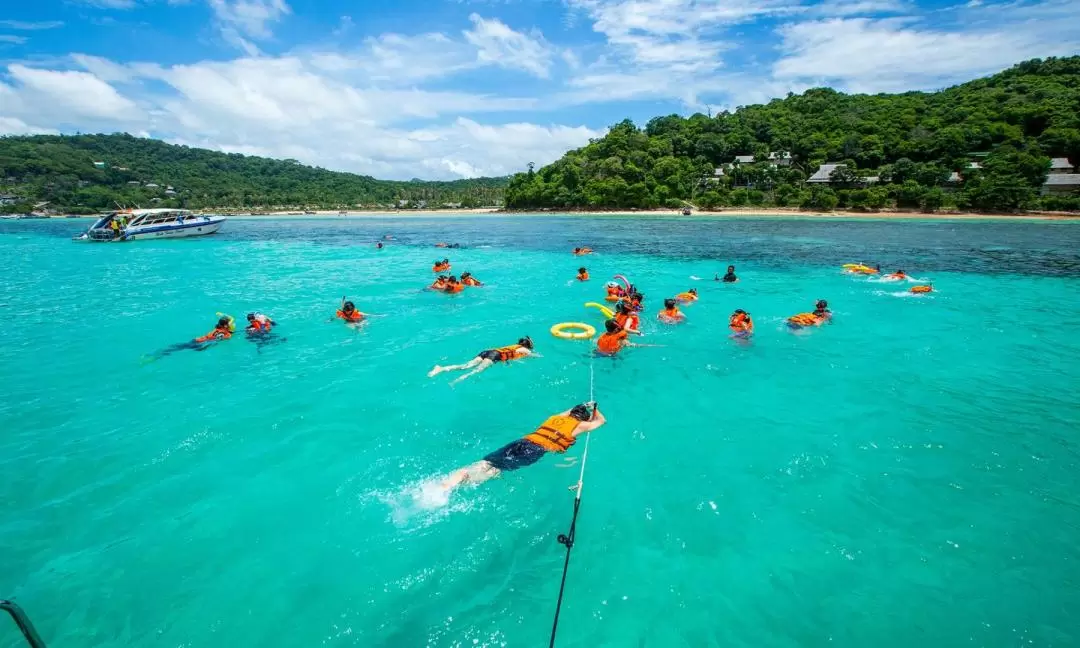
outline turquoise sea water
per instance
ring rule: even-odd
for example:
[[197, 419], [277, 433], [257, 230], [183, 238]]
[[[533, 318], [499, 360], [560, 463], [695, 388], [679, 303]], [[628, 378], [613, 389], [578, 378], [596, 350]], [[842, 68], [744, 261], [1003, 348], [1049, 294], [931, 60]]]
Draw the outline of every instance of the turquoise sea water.
[[[467, 219], [230, 221], [219, 236], [201, 240], [95, 245], [68, 242], [80, 222], [0, 222], [0, 596], [19, 600], [50, 645], [63, 647], [374, 646], [542, 646], [548, 640], [565, 550], [554, 538], [568, 529], [578, 468], [559, 456], [455, 494], [444, 507], [416, 496], [422, 484], [528, 433], [547, 416], [588, 398], [592, 362], [596, 397], [610, 422], [591, 437], [584, 494], [559, 631], [559, 646], [890, 646], [1080, 646], [1080, 226], [1071, 223], [621, 219], [552, 217]], [[557, 321], [601, 321], [581, 304], [601, 298], [603, 281], [621, 271], [646, 293], [645, 341], [664, 347], [631, 349], [618, 359], [589, 359], [589, 344], [553, 339], [546, 331]], [[209, 331], [219, 310], [241, 316], [254, 308], [273, 315], [286, 342], [258, 350], [241, 335], [203, 353], [183, 352], [146, 365], [144, 355]], [[449, 376], [425, 377], [432, 365], [459, 361], [529, 333], [544, 357], [493, 368], [452, 388]], [[919, 299], [901, 295], [902, 286], [842, 276], [839, 264], [873, 261], [933, 280], [939, 292]], [[432, 261], [444, 255], [489, 284], [454, 297], [425, 292]], [[682, 327], [661, 327], [653, 317], [663, 297], [692, 287], [702, 293]], [[829, 299], [836, 324], [799, 336], [784, 329], [783, 318], [812, 308], [816, 298]], [[328, 321], [344, 293], [378, 317], [357, 333]], [[727, 338], [726, 317], [737, 307], [753, 313], [758, 333], [748, 346]], [[738, 266], [739, 285], [710, 281], [730, 262]], [[0, 646], [19, 646], [13, 625], [0, 618]], [[580, 260], [568, 250], [589, 243], [600, 253]], [[460, 241], [468, 250], [434, 250], [438, 240]], [[386, 233], [399, 239], [379, 252], [370, 243]], [[593, 273], [586, 285], [571, 280], [582, 263]]]

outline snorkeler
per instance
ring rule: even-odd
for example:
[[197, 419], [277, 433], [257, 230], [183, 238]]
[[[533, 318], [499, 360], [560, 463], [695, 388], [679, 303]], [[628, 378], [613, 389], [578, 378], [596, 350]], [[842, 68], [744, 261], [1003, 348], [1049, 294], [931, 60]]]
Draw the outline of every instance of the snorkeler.
[[679, 323], [686, 319], [684, 314], [678, 309], [676, 299], [664, 299], [664, 309], [658, 313], [658, 319], [667, 323]]
[[483, 351], [467, 363], [442, 367], [437, 365], [427, 373], [429, 378], [448, 371], [456, 371], [473, 370], [468, 373], [454, 380], [451, 384], [455, 384], [471, 376], [479, 373], [500, 362], [505, 363], [530, 356], [539, 356], [534, 351], [534, 346], [531, 337], [527, 336], [518, 340], [516, 344]]
[[453, 472], [442, 484], [445, 491], [449, 491], [465, 483], [478, 484], [498, 476], [504, 471], [515, 470], [535, 463], [549, 452], [564, 453], [573, 445], [579, 435], [589, 433], [604, 425], [606, 420], [595, 403], [582, 403], [568, 410], [550, 417], [533, 432], [487, 455], [480, 461]]
[[576, 279], [579, 281], [589, 281], [589, 273], [585, 267], [579, 267]]
[[446, 282], [442, 289], [442, 291], [448, 294], [456, 294], [460, 293], [464, 290], [465, 286], [456, 276], [452, 275], [448, 277]]
[[230, 339], [235, 331], [235, 322], [231, 316], [219, 314], [220, 318], [213, 329], [207, 334], [186, 342], [175, 344], [156, 353], [149, 359], [154, 360], [162, 358], [182, 350], [190, 350], [203, 351], [219, 341]]
[[438, 261], [434, 262], [432, 269], [434, 273], [439, 273], [448, 271], [452, 268], [449, 260], [444, 258], [442, 261]]
[[698, 298], [697, 289], [692, 288], [687, 291], [676, 295], [676, 300], [683, 303], [690, 303], [696, 301]]
[[461, 283], [469, 287], [478, 287], [483, 286], [483, 283], [473, 277], [470, 272], [467, 271], [462, 273], [461, 278]]
[[735, 265], [728, 265], [727, 272], [722, 278], [717, 275], [714, 279], [716, 281], [721, 281], [727, 283], [734, 283], [739, 281], [735, 273]]
[[383, 243], [381, 241], [376, 243], [376, 249], [383, 249], [384, 247]]
[[605, 301], [612, 302], [618, 302], [625, 294], [625, 290], [615, 282], [608, 282], [605, 287], [607, 293], [605, 297]]
[[820, 326], [825, 323], [830, 321], [832, 317], [832, 313], [828, 308], [828, 304], [826, 300], [818, 300], [814, 311], [809, 313], [800, 313], [787, 319], [788, 326], [793, 329], [799, 329], [811, 326]]
[[263, 347], [285, 341], [287, 338], [279, 337], [272, 329], [278, 324], [266, 315], [258, 312], [247, 313], [248, 326], [245, 329], [248, 339], [252, 341], [256, 344], [257, 351], [261, 353]]
[[357, 310], [353, 302], [349, 301], [343, 301], [342, 306], [336, 311], [335, 318], [343, 320], [348, 324], [359, 324], [364, 320], [365, 314]]
[[439, 275], [429, 287], [429, 289], [438, 291], [442, 291], [446, 288], [448, 280], [448, 276], [444, 275]]
[[270, 317], [258, 312], [250, 312], [246, 317], [248, 324], [245, 330], [248, 334], [258, 334], [269, 333], [276, 324]]
[[597, 340], [597, 352], [606, 355], [612, 356], [616, 354], [623, 348], [629, 344], [627, 340], [628, 334], [614, 319], [608, 319], [605, 323], [605, 332]]
[[753, 334], [754, 325], [749, 313], [742, 309], [736, 309], [729, 319], [729, 328], [732, 332], [734, 337], [740, 337], [744, 338], [749, 337]]
[[886, 275], [885, 279], [892, 280], [905, 280], [909, 278], [904, 271], [900, 269], [891, 274]]
[[627, 302], [621, 302], [616, 305], [616, 312], [614, 318], [615, 323], [628, 334], [643, 335], [643, 333], [639, 330], [640, 326], [640, 318], [636, 310], [632, 308]]

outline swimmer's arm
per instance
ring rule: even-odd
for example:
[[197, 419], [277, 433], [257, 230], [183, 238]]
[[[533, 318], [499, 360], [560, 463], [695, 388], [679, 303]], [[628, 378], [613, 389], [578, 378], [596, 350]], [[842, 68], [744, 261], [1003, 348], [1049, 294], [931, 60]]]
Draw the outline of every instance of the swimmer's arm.
[[593, 418], [588, 421], [581, 422], [574, 431], [573, 434], [575, 437], [581, 434], [590, 432], [600, 427], [606, 423], [606, 419], [597, 407], [594, 411]]

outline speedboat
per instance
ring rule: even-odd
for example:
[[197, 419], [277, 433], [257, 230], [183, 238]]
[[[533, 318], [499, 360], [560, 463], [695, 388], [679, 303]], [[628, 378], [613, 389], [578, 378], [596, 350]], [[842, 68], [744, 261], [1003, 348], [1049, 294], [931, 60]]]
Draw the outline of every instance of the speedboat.
[[[177, 238], [209, 235], [218, 231], [227, 218], [220, 215], [197, 215], [189, 210], [170, 208], [156, 208], [154, 209], [130, 209], [111, 212], [96, 220], [87, 231], [74, 239], [102, 242], [113, 242], [152, 239]], [[115, 230], [112, 226], [114, 221], [119, 225]]]

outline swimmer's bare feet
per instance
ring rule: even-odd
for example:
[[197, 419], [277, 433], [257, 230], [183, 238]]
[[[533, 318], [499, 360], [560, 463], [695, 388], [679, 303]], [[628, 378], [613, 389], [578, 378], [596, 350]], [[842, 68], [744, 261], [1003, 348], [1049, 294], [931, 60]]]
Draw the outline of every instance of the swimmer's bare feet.
[[429, 378], [437, 375], [443, 371], [443, 367], [436, 365], [433, 369], [429, 371], [427, 375]]

